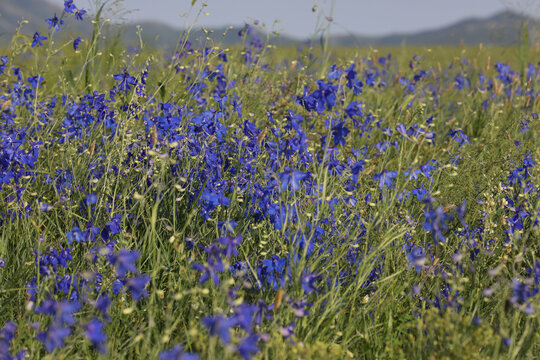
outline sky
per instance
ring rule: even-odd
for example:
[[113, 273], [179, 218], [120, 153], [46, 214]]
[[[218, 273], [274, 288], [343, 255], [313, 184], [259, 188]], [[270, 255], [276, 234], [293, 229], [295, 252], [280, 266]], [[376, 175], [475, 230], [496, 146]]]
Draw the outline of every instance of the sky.
[[[138, 21], [146, 20], [161, 21], [172, 26], [181, 27], [195, 23], [196, 14], [202, 9], [201, 14], [196, 20], [196, 27], [205, 27], [239, 25], [256, 20], [270, 30], [277, 30], [282, 34], [302, 38], [311, 36], [319, 29], [326, 29], [328, 22], [325, 17], [332, 17], [331, 34], [384, 35], [395, 33], [408, 33], [441, 27], [466, 18], [475, 17], [488, 17], [500, 11], [511, 10], [540, 16], [540, 3], [535, 0], [203, 0], [196, 0], [195, 6], [191, 6], [192, 0], [119, 0], [124, 8], [132, 12], [125, 17], [129, 20]], [[74, 0], [79, 7], [94, 8], [91, 4], [102, 0]], [[50, 2], [63, 4], [63, 0], [49, 0]], [[180, 17], [182, 13], [192, 15]], [[317, 10], [313, 12], [314, 4]], [[208, 6], [202, 7], [203, 2]]]

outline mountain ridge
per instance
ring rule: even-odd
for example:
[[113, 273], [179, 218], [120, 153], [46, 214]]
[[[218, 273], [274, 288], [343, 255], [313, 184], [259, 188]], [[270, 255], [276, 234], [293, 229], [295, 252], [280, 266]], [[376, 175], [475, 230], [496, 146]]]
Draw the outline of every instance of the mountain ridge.
[[[511, 45], [517, 43], [520, 26], [525, 20], [528, 24], [529, 38], [532, 45], [539, 39], [540, 20], [507, 11], [503, 11], [486, 18], [471, 17], [446, 26], [410, 33], [396, 33], [378, 36], [368, 36], [352, 34], [346, 35], [330, 35], [329, 44], [333, 46], [394, 46], [403, 44], [414, 45], [476, 45], [482, 43], [486, 45]], [[17, 27], [18, 22], [23, 18], [30, 22], [22, 27], [22, 32], [29, 35], [36, 31], [47, 31], [45, 19], [57, 14], [59, 17], [63, 9], [45, 1], [40, 1], [37, 6], [35, 0], [8, 0], [0, 2], [0, 42], [7, 43]], [[142, 28], [141, 37], [144, 42], [154, 47], [174, 47], [184, 30], [154, 21], [144, 21], [137, 24], [129, 23], [115, 28], [120, 29], [124, 40], [128, 43], [139, 42], [137, 32], [138, 27]], [[220, 43], [224, 45], [238, 44], [243, 40], [237, 35], [243, 26], [211, 28], [205, 30], [197, 29], [190, 33], [189, 40], [193, 42], [205, 43], [207, 41]], [[66, 20], [66, 29], [82, 35], [91, 33], [92, 26], [88, 20], [92, 17], [87, 13], [84, 22], [76, 21], [72, 18]], [[310, 39], [300, 39], [281, 34], [277, 36], [270, 34], [271, 43], [285, 45], [300, 44]], [[265, 33], [258, 31], [258, 36], [267, 37]]]

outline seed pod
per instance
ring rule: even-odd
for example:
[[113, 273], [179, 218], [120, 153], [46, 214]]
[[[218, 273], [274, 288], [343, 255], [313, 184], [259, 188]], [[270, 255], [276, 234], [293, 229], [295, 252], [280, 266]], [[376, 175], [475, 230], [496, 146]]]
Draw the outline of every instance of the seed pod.
[[276, 294], [274, 302], [274, 310], [276, 310], [281, 306], [284, 293], [284, 292], [282, 288], [279, 288]]
[[264, 128], [264, 130], [258, 135], [257, 140], [257, 144], [259, 144], [259, 146], [264, 139], [266, 135], [267, 131], [268, 128]]
[[152, 148], [155, 148], [157, 143], [157, 129], [155, 125], [152, 128]]
[[510, 312], [512, 308], [512, 303], [510, 299], [511, 298], [506, 298], [505, 303], [505, 309], [504, 309], [506, 313]]
[[95, 139], [91, 145], [90, 154], [89, 158], [90, 157], [91, 158], [93, 156], [95, 149], [96, 142]]

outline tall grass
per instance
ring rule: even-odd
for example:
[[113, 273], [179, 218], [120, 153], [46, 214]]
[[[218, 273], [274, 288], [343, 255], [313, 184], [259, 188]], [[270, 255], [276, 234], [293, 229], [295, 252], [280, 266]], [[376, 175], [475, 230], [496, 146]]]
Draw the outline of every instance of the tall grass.
[[[143, 44], [131, 51], [115, 42], [99, 41], [103, 22], [98, 11], [93, 33], [76, 52], [70, 43], [54, 43], [54, 31], [44, 46], [31, 47], [32, 39], [19, 35], [4, 53], [8, 59], [0, 74], [1, 137], [0, 266], [0, 325], [7, 324], [0, 336], [0, 358], [18, 354], [32, 358], [182, 358], [168, 352], [176, 343], [201, 358], [313, 359], [320, 358], [532, 359], [539, 356], [539, 280], [538, 120], [540, 67], [534, 61], [539, 53], [523, 48], [468, 48], [332, 49], [306, 46], [302, 49], [273, 47], [246, 29], [244, 46], [227, 49], [192, 45], [182, 36], [175, 51], [146, 51]], [[40, 86], [32, 86], [28, 78], [38, 74], [44, 78]]]

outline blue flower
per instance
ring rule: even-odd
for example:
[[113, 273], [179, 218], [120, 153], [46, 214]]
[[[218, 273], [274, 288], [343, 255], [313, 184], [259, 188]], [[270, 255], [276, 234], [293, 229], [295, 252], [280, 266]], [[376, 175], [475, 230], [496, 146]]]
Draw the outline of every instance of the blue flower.
[[78, 9], [75, 13], [75, 18], [78, 20], [83, 21], [83, 15], [86, 14], [87, 11], [82, 9]]
[[302, 275], [300, 279], [302, 288], [303, 288], [305, 294], [309, 294], [314, 291], [315, 291], [319, 290], [315, 287], [315, 283], [323, 276], [309, 273], [306, 273]]
[[33, 41], [31, 45], [32, 49], [33, 48], [38, 45], [41, 46], [44, 44], [41, 42], [49, 38], [42, 36], [37, 32], [35, 32], [35, 33], [33, 36]]
[[137, 273], [138, 269], [137, 270], [136, 262], [140, 256], [140, 252], [137, 250], [120, 249], [116, 255], [109, 256], [109, 262], [116, 267], [116, 272], [119, 277], [125, 277], [128, 272]]
[[425, 255], [424, 250], [420, 247], [416, 247], [412, 244], [405, 244], [403, 247], [406, 253], [409, 263], [408, 268], [410, 269], [414, 265], [416, 273], [420, 273], [423, 268], [425, 261]]
[[71, 231], [67, 233], [67, 239], [69, 244], [70, 244], [74, 241], [78, 243], [83, 242], [87, 241], [86, 240], [83, 233], [78, 226], [74, 226]]
[[64, 11], [68, 13], [74, 13], [77, 9], [73, 2], [73, 0], [65, 0], [64, 3]]
[[442, 206], [439, 206], [435, 211], [429, 203], [424, 211], [424, 215], [425, 221], [423, 225], [424, 230], [428, 231], [432, 233], [433, 239], [436, 243], [441, 242], [445, 243], [446, 239], [444, 234], [448, 229], [447, 222], [453, 219], [453, 215], [445, 213]]
[[253, 354], [257, 354], [259, 352], [259, 348], [257, 347], [257, 343], [259, 339], [259, 335], [257, 334], [252, 334], [241, 341], [240, 345], [237, 346], [237, 350], [240, 354], [245, 360], [249, 360], [251, 359]]
[[531, 303], [531, 299], [538, 294], [539, 290], [538, 288], [531, 287], [527, 284], [517, 279], [513, 279], [512, 284], [513, 291], [513, 295], [510, 301], [513, 304], [522, 306], [523, 311], [527, 314], [532, 315], [534, 312], [534, 310]]
[[281, 334], [285, 340], [291, 337], [294, 333], [295, 324], [294, 322], [280, 329]]
[[466, 144], [470, 144], [470, 141], [468, 136], [461, 130], [450, 130], [449, 134], [447, 136], [451, 137], [453, 139], [458, 143], [458, 147], [460, 148], [464, 145]]
[[300, 190], [300, 181], [306, 177], [306, 173], [298, 170], [293, 170], [286, 166], [283, 172], [279, 174], [279, 179], [281, 183], [280, 188], [281, 191], [284, 191], [291, 185], [292, 192]]
[[102, 294], [104, 295], [99, 296], [95, 303], [95, 308], [100, 311], [105, 319], [109, 321], [110, 319], [109, 315], [108, 314], [108, 310], [111, 304], [111, 300], [107, 294]]
[[199, 281], [201, 285], [211, 278], [215, 286], [219, 285], [219, 279], [218, 272], [222, 272], [224, 269], [223, 264], [219, 263], [215, 263], [217, 264], [212, 265], [192, 264], [192, 268], [202, 273]]
[[36, 76], [30, 77], [27, 79], [33, 88], [37, 88], [41, 87], [41, 83], [43, 82], [44, 78], [38, 75], [34, 75]]
[[73, 46], [74, 50], [77, 50], [78, 49], [81, 42], [81, 38], [79, 37], [77, 37], [77, 38], [73, 40]]
[[53, 206], [44, 202], [41, 202], [39, 206], [40, 211], [47, 212], [53, 209]]
[[269, 320], [272, 320], [273, 318], [271, 311], [274, 309], [274, 304], [268, 305], [267, 305], [263, 299], [259, 299], [256, 305], [257, 309], [255, 315], [255, 323], [260, 326], [265, 317]]
[[1, 351], [5, 349], [5, 348], [9, 348], [9, 342], [10, 342], [14, 339], [17, 328], [17, 325], [11, 321], [8, 321], [0, 331], [0, 355], [4, 355]]
[[45, 22], [49, 25], [49, 29], [51, 29], [53, 26], [57, 32], [60, 28], [60, 27], [64, 22], [64, 21], [58, 18], [55, 13], [54, 17], [46, 19]]
[[164, 350], [160, 352], [159, 356], [159, 360], [200, 360], [199, 356], [195, 354], [189, 353], [184, 353], [182, 346], [178, 344], [175, 344], [172, 349], [168, 350]]
[[332, 133], [334, 141], [334, 146], [343, 145], [346, 143], [345, 138], [348, 135], [349, 131], [344, 125], [344, 122], [339, 122], [338, 124], [332, 127]]
[[243, 303], [235, 308], [235, 314], [233, 318], [235, 322], [235, 324], [239, 326], [247, 332], [251, 332], [252, 322], [253, 324], [253, 318], [257, 310], [257, 306], [250, 304]]
[[128, 279], [126, 282], [126, 285], [132, 296], [135, 301], [140, 301], [138, 300], [143, 297], [145, 298], [149, 296], [145, 288], [146, 284], [150, 282], [150, 275], [141, 275], [136, 277]]
[[230, 330], [234, 325], [234, 320], [226, 318], [222, 315], [215, 316], [204, 317], [202, 320], [203, 325], [209, 329], [210, 336], [218, 335], [225, 344], [229, 344], [231, 341], [231, 337]]
[[130, 90], [132, 85], [134, 85], [133, 86], [137, 84], [137, 82], [136, 78], [130, 75], [127, 70], [124, 70], [124, 72], [125, 73], [117, 74], [113, 76], [114, 80], [119, 81], [118, 90], [121, 91], [125, 91], [126, 95], [129, 90]]
[[389, 171], [385, 169], [384, 168], [383, 172], [375, 174], [373, 177], [373, 180], [378, 180], [378, 185], [381, 190], [385, 187], [392, 188], [394, 187], [394, 184], [393, 179], [399, 174], [395, 171]]
[[103, 229], [101, 233], [101, 236], [104, 241], [108, 241], [110, 239], [110, 235], [114, 235], [120, 233], [121, 231], [120, 220], [121, 222], [121, 216], [120, 214], [116, 214], [111, 221], [109, 221]]
[[52, 352], [54, 349], [63, 347], [65, 338], [67, 338], [71, 333], [71, 329], [63, 327], [54, 324], [49, 326], [47, 330], [43, 332], [39, 332], [36, 337], [40, 341], [45, 344], [44, 345], [48, 352]]
[[74, 325], [75, 323], [74, 313], [81, 309], [81, 304], [77, 301], [64, 301], [56, 303], [56, 307], [55, 322], [61, 325]]
[[238, 251], [235, 249], [241, 244], [242, 240], [242, 239], [241, 235], [239, 235], [235, 237], [230, 236], [226, 237], [222, 237], [218, 239], [218, 242], [226, 246], [226, 247], [224, 251], [224, 255], [228, 258], [238, 255]]
[[84, 325], [85, 332], [87, 337], [92, 343], [95, 349], [102, 353], [106, 353], [106, 346], [107, 336], [104, 332], [104, 325], [101, 321], [94, 317], [88, 324]]
[[85, 203], [88, 207], [89, 206], [96, 203], [97, 201], [97, 197], [96, 195], [92, 193], [93, 194], [88, 194], [85, 199]]
[[0, 74], [3, 74], [5, 69], [6, 69], [7, 65], [7, 64], [9, 61], [8, 57], [4, 56], [1, 56], [0, 59]]
[[62, 325], [74, 325], [75, 323], [74, 313], [80, 310], [81, 304], [77, 301], [67, 301], [57, 302], [52, 299], [48, 299], [43, 301], [40, 305], [35, 308], [35, 312], [38, 314], [53, 315], [55, 324]]

